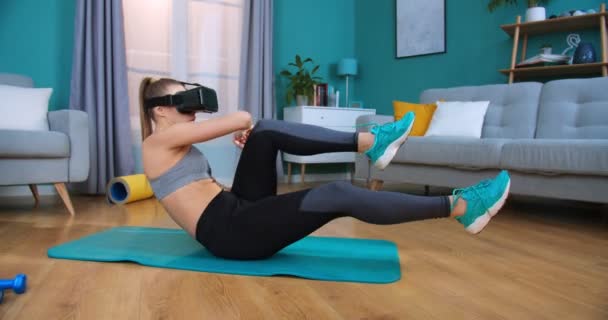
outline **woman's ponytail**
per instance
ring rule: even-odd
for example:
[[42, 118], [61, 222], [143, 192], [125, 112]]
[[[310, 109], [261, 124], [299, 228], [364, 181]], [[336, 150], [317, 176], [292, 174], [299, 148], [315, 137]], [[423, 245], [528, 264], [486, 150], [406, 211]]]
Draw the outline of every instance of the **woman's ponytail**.
[[150, 77], [144, 77], [140, 84], [139, 92], [140, 114], [142, 141], [152, 134], [153, 127], [152, 126], [152, 122], [158, 120], [154, 118], [153, 109], [145, 106], [145, 100], [148, 99], [165, 95], [171, 90], [172, 86], [181, 86], [183, 89], [183, 84], [176, 80], [168, 78], [154, 79]]
[[141, 131], [142, 141], [152, 134], [152, 114], [151, 109], [145, 107], [146, 89], [147, 91], [148, 87], [153, 80], [151, 77], [145, 77], [141, 82], [139, 90], [140, 115]]

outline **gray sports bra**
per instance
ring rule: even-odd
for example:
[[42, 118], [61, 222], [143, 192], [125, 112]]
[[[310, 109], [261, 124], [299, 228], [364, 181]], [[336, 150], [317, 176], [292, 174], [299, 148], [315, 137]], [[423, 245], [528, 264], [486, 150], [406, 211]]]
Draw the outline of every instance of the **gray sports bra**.
[[158, 200], [167, 196], [176, 190], [194, 181], [210, 178], [213, 179], [211, 169], [207, 159], [196, 147], [191, 146], [189, 152], [171, 168], [160, 176], [154, 179], [149, 179], [152, 188]]

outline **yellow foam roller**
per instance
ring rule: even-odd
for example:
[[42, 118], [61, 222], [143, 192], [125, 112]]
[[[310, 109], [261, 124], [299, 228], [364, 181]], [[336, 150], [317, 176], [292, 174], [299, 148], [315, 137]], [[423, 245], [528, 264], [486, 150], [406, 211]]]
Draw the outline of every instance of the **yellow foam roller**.
[[144, 174], [135, 174], [137, 175], [122, 176], [113, 178], [108, 184], [106, 194], [109, 201], [116, 204], [124, 204], [152, 197], [154, 194], [149, 182]]

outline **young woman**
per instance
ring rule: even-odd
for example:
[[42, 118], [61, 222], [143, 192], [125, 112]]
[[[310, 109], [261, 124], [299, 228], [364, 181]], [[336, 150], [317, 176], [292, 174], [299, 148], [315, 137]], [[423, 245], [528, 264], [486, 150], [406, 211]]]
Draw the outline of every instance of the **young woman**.
[[[433, 218], [455, 217], [471, 233], [479, 233], [503, 205], [509, 192], [510, 180], [507, 172], [503, 171], [492, 180], [486, 180], [474, 186], [455, 190], [452, 196], [425, 197], [393, 192], [378, 192], [354, 186], [347, 182], [332, 182], [314, 188], [278, 195], [275, 162], [278, 150], [303, 156], [329, 152], [364, 152], [378, 168], [384, 169], [408, 136], [414, 121], [413, 112], [396, 122], [374, 127], [369, 133], [346, 133], [308, 125], [272, 120], [260, 120], [254, 126], [250, 114], [241, 111], [195, 124], [195, 114], [183, 114], [170, 106], [145, 106], [145, 99], [172, 94], [186, 90], [180, 82], [170, 79], [153, 80], [147, 77], [141, 83], [140, 96], [143, 143], [142, 147], [144, 171], [156, 195], [172, 219], [214, 255], [231, 259], [261, 259], [269, 257], [290, 244], [308, 235], [333, 219], [349, 216], [371, 224], [394, 224]], [[231, 191], [223, 190], [212, 177], [209, 164], [205, 157], [193, 144], [234, 133], [234, 143], [242, 150]]]

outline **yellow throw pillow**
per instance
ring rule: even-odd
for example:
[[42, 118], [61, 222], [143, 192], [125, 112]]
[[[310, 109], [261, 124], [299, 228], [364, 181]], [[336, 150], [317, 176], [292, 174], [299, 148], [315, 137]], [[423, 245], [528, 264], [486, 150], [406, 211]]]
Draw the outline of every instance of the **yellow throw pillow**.
[[437, 104], [417, 104], [399, 101], [393, 101], [394, 115], [396, 121], [400, 120], [405, 114], [411, 111], [415, 113], [415, 119], [412, 130], [409, 136], [424, 136], [428, 128], [433, 115], [437, 107]]

